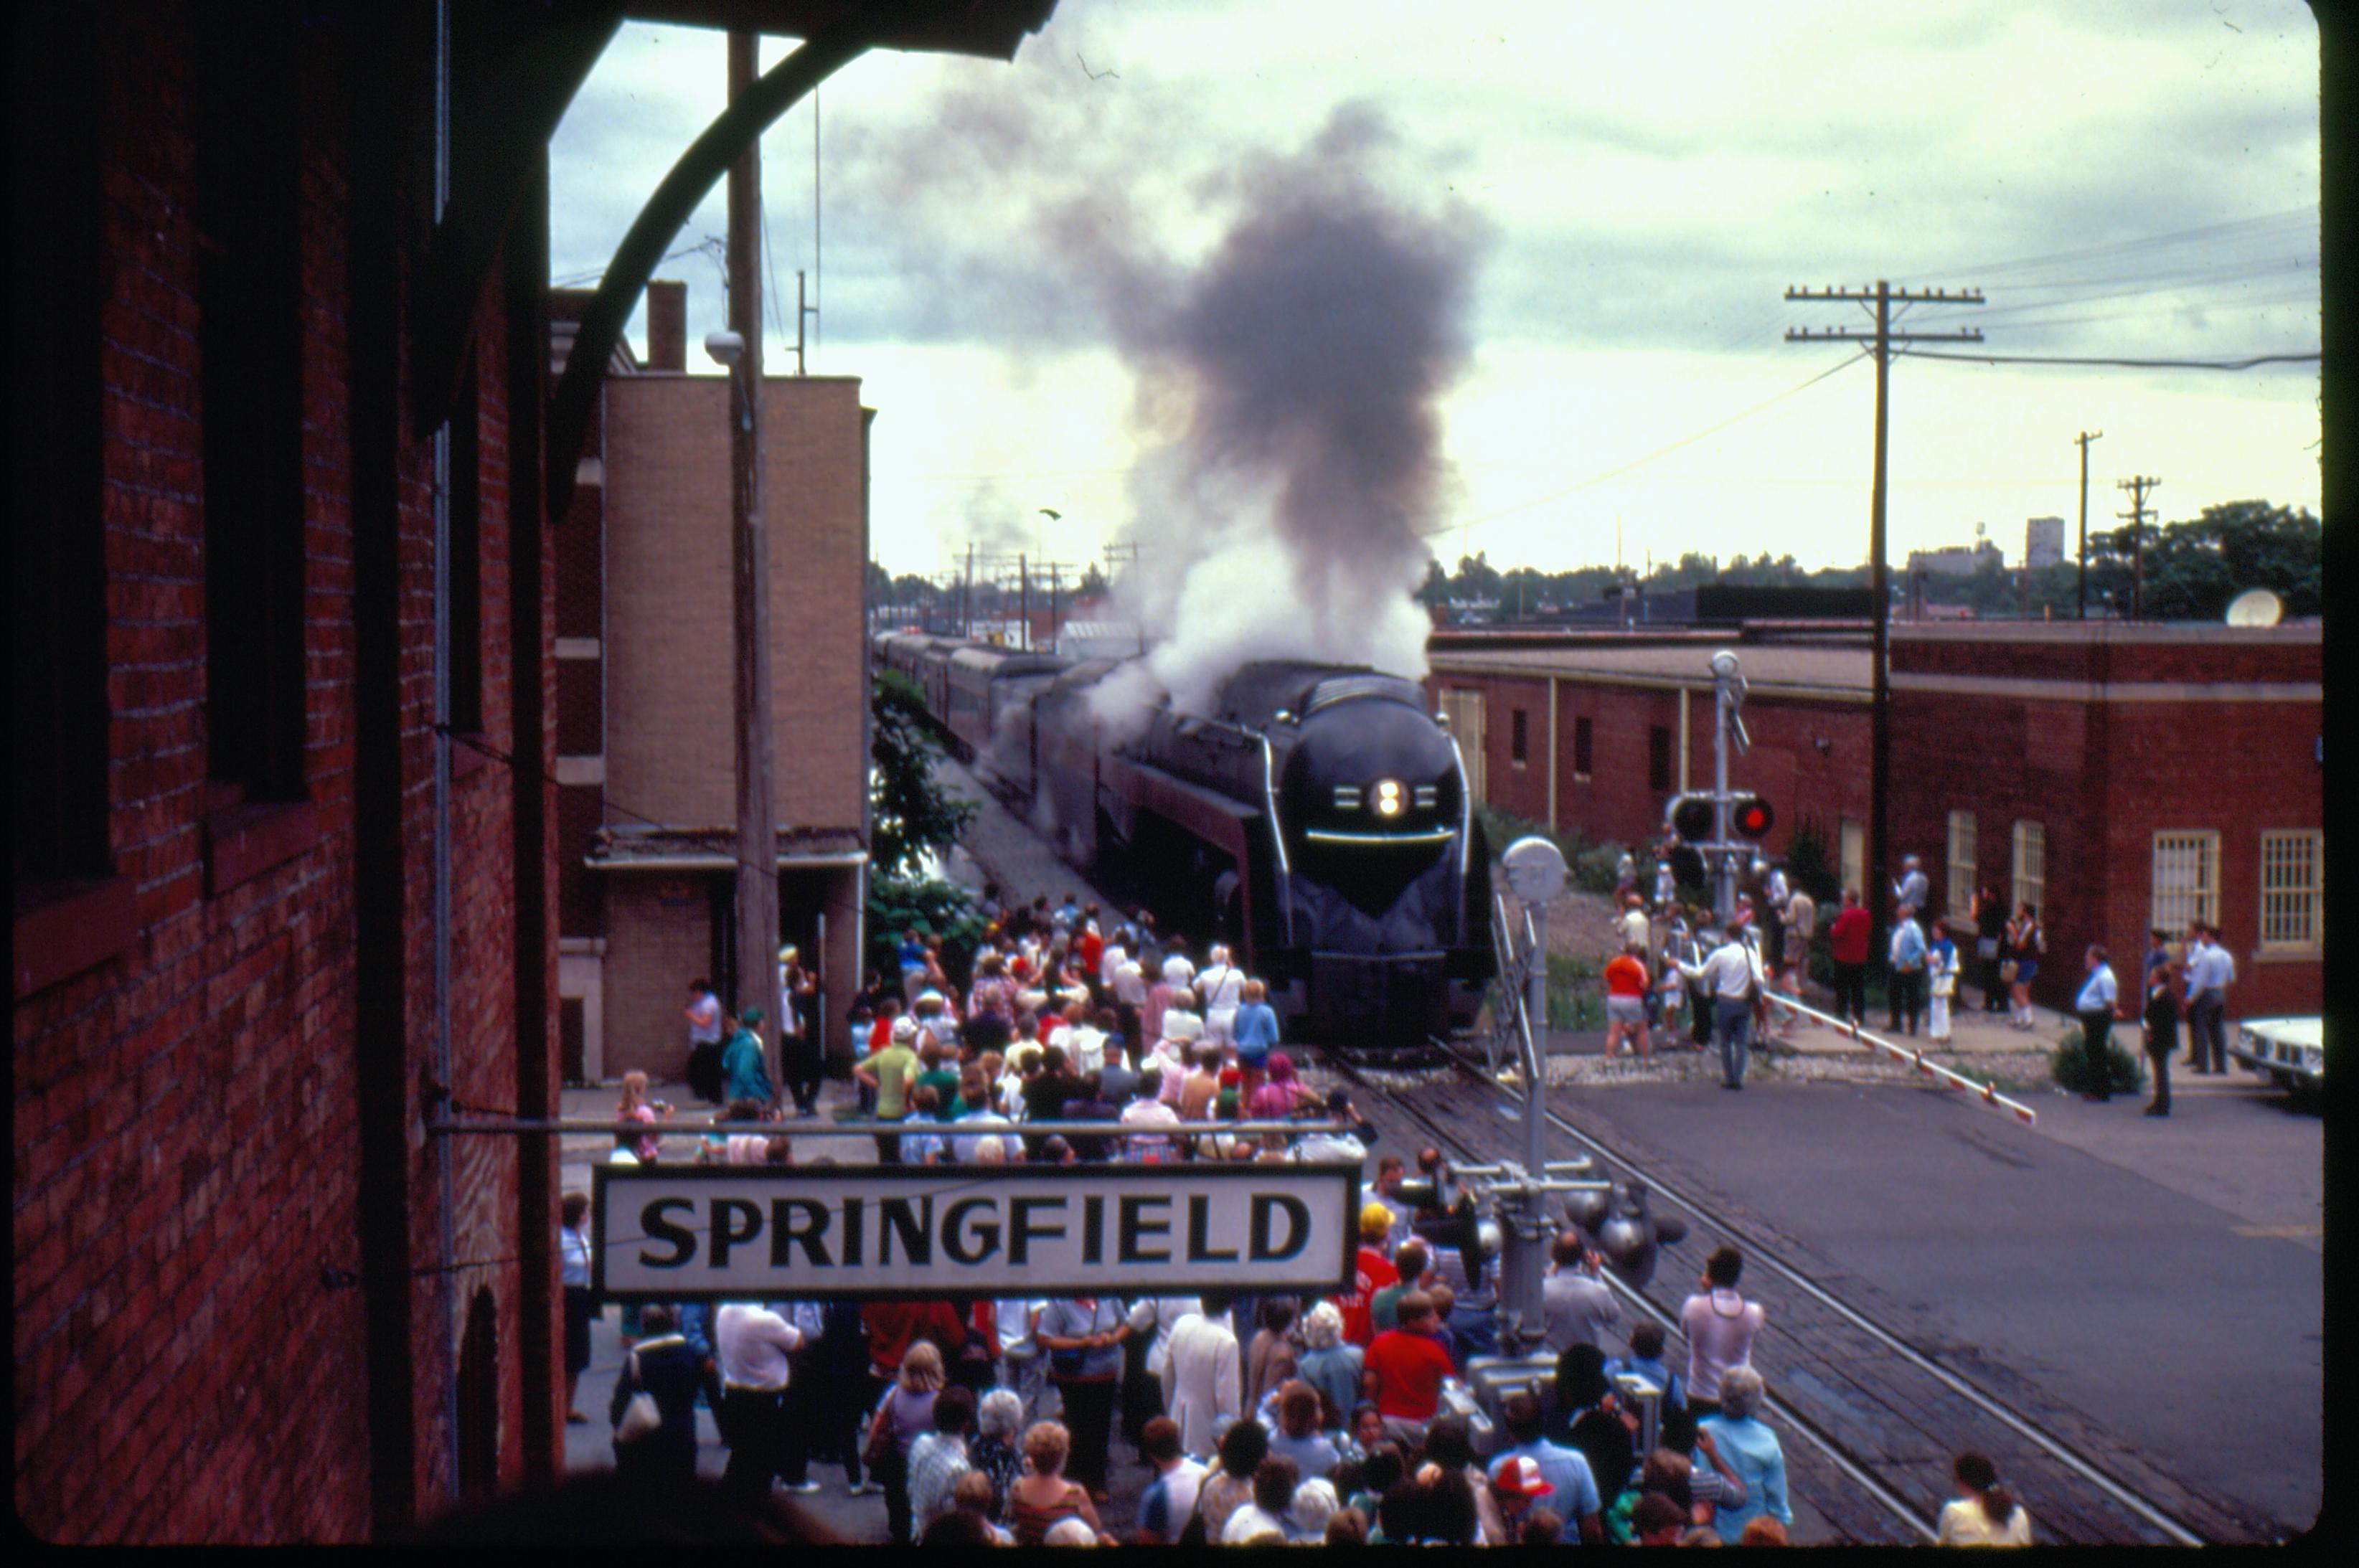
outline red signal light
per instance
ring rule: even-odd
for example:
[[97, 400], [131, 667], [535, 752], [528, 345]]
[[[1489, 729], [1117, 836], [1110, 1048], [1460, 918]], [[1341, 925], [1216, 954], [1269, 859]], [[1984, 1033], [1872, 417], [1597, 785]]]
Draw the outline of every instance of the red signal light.
[[1765, 837], [1774, 826], [1775, 815], [1769, 804], [1758, 797], [1749, 796], [1739, 800], [1732, 806], [1731, 822], [1734, 831], [1745, 838], [1756, 840]]

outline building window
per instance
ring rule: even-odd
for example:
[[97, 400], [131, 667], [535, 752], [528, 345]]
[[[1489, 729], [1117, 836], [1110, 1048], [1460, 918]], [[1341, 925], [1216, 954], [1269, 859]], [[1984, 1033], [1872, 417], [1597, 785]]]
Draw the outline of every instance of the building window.
[[1575, 718], [1573, 739], [1574, 743], [1573, 772], [1576, 782], [1587, 782], [1592, 775], [1593, 757], [1593, 720], [1587, 716]]
[[1839, 823], [1839, 872], [1843, 888], [1859, 892], [1864, 898], [1865, 880], [1865, 847], [1864, 824], [1845, 820]]
[[301, 292], [299, 253], [291, 14], [261, 11], [250, 27], [200, 28], [196, 65], [198, 307], [205, 590], [208, 806], [301, 799], [305, 723]]
[[1658, 725], [1649, 728], [1649, 789], [1658, 795], [1666, 794], [1671, 789], [1672, 765], [1672, 737], [1669, 728]]
[[1946, 912], [1950, 917], [1962, 920], [1971, 918], [1977, 879], [1977, 829], [1974, 813], [1952, 810], [1948, 816]]
[[1523, 708], [1511, 709], [1511, 730], [1510, 741], [1511, 761], [1517, 768], [1526, 765], [1528, 760], [1527, 713]]
[[2014, 908], [2028, 903], [2036, 910], [2045, 907], [2045, 838], [2043, 823], [2019, 819], [2013, 823], [2011, 861], [2011, 898]]
[[2318, 950], [2322, 925], [2322, 833], [2318, 831], [2265, 832], [2261, 838], [2261, 866], [2259, 945], [2265, 950], [2284, 952]]
[[2154, 834], [2153, 842], [2149, 928], [2177, 933], [2194, 921], [2211, 925], [2218, 917], [2219, 834], [2212, 831], [2166, 831]]

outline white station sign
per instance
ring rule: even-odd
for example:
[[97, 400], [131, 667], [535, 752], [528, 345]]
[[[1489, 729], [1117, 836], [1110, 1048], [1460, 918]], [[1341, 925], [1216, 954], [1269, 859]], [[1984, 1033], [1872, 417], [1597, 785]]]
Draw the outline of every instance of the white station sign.
[[1347, 1291], [1353, 1283], [1361, 1170], [1355, 1163], [1085, 1164], [1035, 1170], [1023, 1167], [593, 1167], [593, 1289], [603, 1299], [652, 1301], [1188, 1293], [1204, 1291]]

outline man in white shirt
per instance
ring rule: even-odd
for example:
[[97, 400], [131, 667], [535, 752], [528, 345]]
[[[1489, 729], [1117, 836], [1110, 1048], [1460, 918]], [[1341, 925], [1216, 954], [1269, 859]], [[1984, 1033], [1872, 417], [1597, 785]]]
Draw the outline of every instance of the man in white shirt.
[[1050, 1412], [1042, 1405], [1047, 1393], [1046, 1359], [1034, 1336], [1034, 1326], [1046, 1300], [1011, 1298], [995, 1300], [994, 1318], [1000, 1345], [1002, 1367], [998, 1386], [1013, 1390], [1023, 1402], [1024, 1415], [1020, 1430], [1027, 1430], [1035, 1420], [1049, 1418]]
[[759, 1304], [734, 1303], [722, 1305], [715, 1317], [714, 1342], [723, 1389], [723, 1408], [714, 1413], [730, 1454], [723, 1478], [725, 1488], [754, 1502], [766, 1497], [786, 1447], [783, 1399], [788, 1384], [788, 1356], [803, 1343], [803, 1335], [783, 1316]]
[[1172, 1327], [1161, 1375], [1166, 1412], [1180, 1427], [1181, 1451], [1208, 1455], [1215, 1451], [1221, 1434], [1240, 1416], [1242, 1405], [1239, 1345], [1230, 1324], [1225, 1299], [1203, 1302], [1203, 1310], [1180, 1318]]
[[1749, 1040], [1755, 990], [1761, 979], [1758, 956], [1734, 933], [1725, 935], [1709, 931], [1702, 935], [1713, 946], [1701, 965], [1679, 961], [1678, 967], [1689, 979], [1701, 980], [1712, 1001], [1715, 1034], [1723, 1054], [1724, 1087], [1740, 1091], [1749, 1057]]
[[1919, 855], [1910, 854], [1903, 858], [1903, 877], [1893, 884], [1894, 905], [1893, 918], [1896, 922], [1906, 919], [1926, 904], [1930, 891], [1929, 881], [1922, 871]]
[[1195, 977], [1195, 988], [1202, 1007], [1206, 1038], [1225, 1047], [1234, 1044], [1234, 1025], [1246, 976], [1233, 965], [1229, 947], [1216, 945], [1210, 949], [1210, 963]]
[[2236, 979], [2233, 957], [2220, 942], [2218, 928], [2200, 924], [2190, 925], [2190, 947], [2188, 963], [2186, 1007], [2191, 1070], [2199, 1074], [2225, 1072], [2224, 1000], [2225, 988]]
[[2083, 1092], [2082, 1099], [2102, 1103], [2110, 1099], [2110, 1079], [2107, 1050], [2111, 1028], [2118, 1008], [2117, 984], [2103, 945], [2091, 945], [2086, 953], [2086, 977], [2075, 1002], [2075, 1011], [2083, 1031], [2093, 1088]]

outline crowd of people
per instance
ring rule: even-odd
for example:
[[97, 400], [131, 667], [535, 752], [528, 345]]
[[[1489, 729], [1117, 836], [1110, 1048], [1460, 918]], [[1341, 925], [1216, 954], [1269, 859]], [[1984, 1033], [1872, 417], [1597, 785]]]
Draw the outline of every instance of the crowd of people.
[[[840, 1466], [848, 1494], [882, 1494], [894, 1543], [1781, 1543], [1790, 1520], [1783, 1454], [1750, 1357], [1766, 1313], [1742, 1294], [1737, 1250], [1716, 1250], [1680, 1317], [1680, 1356], [1651, 1320], [1625, 1327], [1593, 1238], [1571, 1228], [1557, 1239], [1543, 1299], [1554, 1373], [1483, 1413], [1464, 1381], [1470, 1360], [1495, 1350], [1496, 1240], [1463, 1193], [1439, 1209], [1405, 1201], [1406, 1161], [1377, 1160], [1349, 1292], [1329, 1297], [1215, 1296], [653, 1304], [623, 1310], [624, 1361], [607, 1409], [621, 1476], [680, 1481], [695, 1474], [697, 1406], [710, 1407], [729, 1453], [723, 1487], [743, 1501], [821, 1490], [818, 1474]], [[940, 945], [913, 932], [901, 942], [898, 986], [874, 973], [854, 1006], [855, 1085], [881, 1160], [897, 1164], [1367, 1159], [1347, 1096], [1310, 1092], [1282, 1049], [1263, 988], [1214, 946], [1201, 968], [1145, 914], [1112, 922], [1072, 900], [997, 911], [964, 987], [946, 972]], [[700, 981], [688, 1012], [692, 1050], [718, 1044], [723, 1124], [699, 1140], [699, 1163], [796, 1163], [791, 1117], [764, 1073], [757, 1008], [734, 1018]], [[1788, 893], [1770, 957], [1738, 927], [1670, 971], [1706, 989], [1722, 1039], [1811, 918]], [[2027, 1540], [2027, 1521], [1980, 1455], [1963, 1455], [1943, 1539]], [[569, 1420], [589, 1350], [591, 1260], [584, 1197], [564, 1201]], [[656, 1161], [670, 1109], [636, 1072], [624, 1081], [614, 1161]], [[1660, 996], [1647, 969], [1652, 944], [1634, 938], [1613, 1022], [1643, 1054]], [[1112, 1517], [1110, 1471], [1119, 1444], [1153, 1473], [1134, 1516]], [[1299, 1118], [1300, 1132], [1181, 1135], [1174, 1125]], [[789, 1032], [809, 1024], [782, 961], [780, 1011]], [[1104, 1136], [1027, 1133], [1047, 1120], [1105, 1123]], [[1420, 1175], [1447, 1175], [1439, 1150], [1418, 1152]], [[1633, 901], [1633, 938], [1652, 916]]]
[[[1802, 1000], [1815, 944], [1825, 951], [1836, 1020], [1864, 1026], [1874, 927], [1856, 889], [1845, 888], [1822, 932], [1819, 903], [1789, 879], [1785, 865], [1767, 866], [1734, 897], [1734, 917], [1723, 923], [1680, 901], [1668, 861], [1658, 865], [1651, 898], [1640, 891], [1635, 860], [1624, 859], [1614, 895], [1614, 954], [1603, 968], [1607, 1024], [1605, 1055], [1650, 1056], [1658, 1031], [1698, 1051], [1719, 1047], [1724, 1087], [1741, 1090], [1753, 1043], [1795, 1033], [1801, 1015], [1772, 1008], [1771, 995]], [[1950, 1043], [1963, 984], [1976, 984], [1984, 1014], [2006, 1014], [2008, 1026], [2027, 1033], [2036, 1027], [2030, 991], [2047, 957], [2047, 938], [2038, 905], [2023, 901], [2011, 909], [1992, 886], [1980, 887], [1967, 900], [1973, 951], [1962, 950], [1948, 921], [1928, 914], [1931, 890], [1919, 856], [1910, 854], [1891, 886], [1892, 917], [1883, 952], [1889, 1033]], [[2072, 1008], [2087, 1051], [2090, 1101], [2110, 1098], [2108, 1054], [2114, 1022], [2138, 1022], [2156, 1085], [2147, 1115], [2169, 1115], [2169, 1068], [2182, 1022], [2188, 1033], [2189, 1068], [2198, 1074], [2226, 1071], [2224, 1002], [2236, 968], [2215, 925], [2194, 922], [2175, 951], [2171, 933], [2153, 931], [2135, 1002], [2123, 995], [2104, 946], [2088, 947]]]

